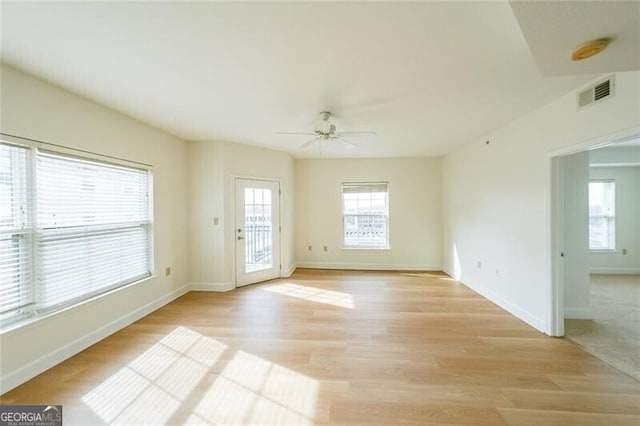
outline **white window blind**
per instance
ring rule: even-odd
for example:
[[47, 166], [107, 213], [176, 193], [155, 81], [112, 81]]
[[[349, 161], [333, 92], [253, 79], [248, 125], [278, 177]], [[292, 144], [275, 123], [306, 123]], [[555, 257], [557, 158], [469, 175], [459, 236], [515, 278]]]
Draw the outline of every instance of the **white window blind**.
[[151, 275], [151, 209], [150, 205], [151, 175], [149, 170], [81, 158], [0, 142], [0, 321], [4, 326], [20, 318], [61, 308]]
[[342, 183], [343, 211], [343, 243], [345, 248], [385, 249], [389, 247], [388, 222], [388, 183]]
[[615, 250], [615, 182], [611, 180], [589, 181], [589, 246], [591, 250]]
[[37, 283], [38, 309], [45, 309], [89, 296], [150, 275], [149, 213], [148, 186], [149, 177], [147, 171], [40, 152], [37, 156], [37, 247]]
[[32, 283], [32, 241], [30, 175], [29, 149], [0, 143], [0, 319], [4, 318], [32, 303], [34, 299]]

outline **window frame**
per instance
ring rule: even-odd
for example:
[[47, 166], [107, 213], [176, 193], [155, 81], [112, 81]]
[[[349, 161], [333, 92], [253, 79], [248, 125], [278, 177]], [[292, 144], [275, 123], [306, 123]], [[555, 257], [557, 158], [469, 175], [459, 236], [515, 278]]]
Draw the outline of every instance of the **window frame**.
[[[342, 250], [390, 250], [390, 222], [389, 182], [383, 181], [375, 182], [341, 182], [341, 206], [342, 228]], [[360, 245], [356, 244], [348, 244], [347, 237], [346, 221], [347, 217], [363, 217], [384, 217], [384, 222], [385, 239], [383, 245], [367, 244]], [[345, 188], [352, 188], [381, 187], [384, 186], [385, 191], [367, 191], [358, 192], [354, 191], [353, 193], [370, 194], [377, 192], [385, 194], [385, 200], [384, 213], [380, 214], [352, 213], [347, 213], [345, 205], [345, 192]]]
[[[83, 304], [109, 293], [140, 283], [156, 276], [154, 260], [154, 219], [153, 198], [154, 188], [153, 169], [151, 165], [61, 146], [0, 133], [0, 144], [26, 150], [27, 160], [27, 178], [26, 183], [30, 210], [27, 221], [29, 229], [20, 229], [19, 235], [25, 234], [28, 238], [27, 245], [31, 255], [28, 264], [24, 263], [20, 264], [20, 268], [29, 268], [29, 280], [20, 284], [31, 296], [31, 302], [20, 307], [8, 309], [0, 315], [0, 334], [67, 309]], [[95, 227], [107, 235], [117, 237], [117, 233], [136, 228], [144, 228], [144, 237], [140, 241], [145, 251], [140, 258], [148, 272], [143, 274], [131, 275], [114, 284], [101, 286], [99, 284], [90, 291], [84, 291], [61, 303], [43, 307], [38, 294], [38, 276], [41, 265], [38, 255], [38, 245], [41, 244], [47, 230], [41, 227], [38, 217], [38, 173], [36, 165], [40, 153], [56, 157], [73, 159], [85, 163], [93, 163], [98, 165], [142, 172], [141, 181], [131, 183], [137, 188], [147, 190], [142, 205], [146, 204], [144, 215], [146, 219], [128, 223], [115, 221], [106, 225]], [[88, 228], [80, 226], [76, 231], [88, 233], [92, 232]], [[61, 228], [53, 231], [65, 234], [65, 229]]]
[[[591, 204], [590, 195], [588, 195], [588, 212], [589, 234], [589, 251], [594, 252], [616, 252], [617, 234], [616, 220], [617, 216], [616, 211], [616, 183], [614, 179], [590, 179], [588, 194], [591, 192], [591, 183], [601, 183], [611, 185], [611, 213], [592, 214], [591, 209]], [[592, 247], [591, 242], [591, 219], [605, 219], [607, 223], [607, 227], [608, 247]]]
[[[19, 149], [24, 152], [24, 165], [22, 169], [12, 162], [8, 173], [12, 182], [18, 174], [23, 174], [18, 179], [24, 193], [22, 203], [19, 208], [23, 212], [18, 216], [14, 216], [12, 226], [3, 229], [0, 223], [0, 240], [8, 236], [18, 259], [24, 259], [15, 263], [17, 280], [16, 284], [19, 301], [15, 305], [0, 311], [0, 318], [13, 312], [20, 312], [35, 304], [34, 275], [34, 250], [35, 226], [33, 222], [33, 165], [30, 148], [19, 144], [2, 142], [2, 146], [17, 150], [12, 155], [16, 155]], [[26, 277], [27, 285], [21, 284]], [[15, 198], [12, 193], [11, 199]]]

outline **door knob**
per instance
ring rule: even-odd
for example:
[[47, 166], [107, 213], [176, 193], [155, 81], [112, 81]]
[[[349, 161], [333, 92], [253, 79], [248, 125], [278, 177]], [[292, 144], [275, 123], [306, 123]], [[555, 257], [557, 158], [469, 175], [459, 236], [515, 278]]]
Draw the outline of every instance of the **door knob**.
[[244, 237], [240, 236], [239, 237], [238, 235], [237, 240], [244, 240]]

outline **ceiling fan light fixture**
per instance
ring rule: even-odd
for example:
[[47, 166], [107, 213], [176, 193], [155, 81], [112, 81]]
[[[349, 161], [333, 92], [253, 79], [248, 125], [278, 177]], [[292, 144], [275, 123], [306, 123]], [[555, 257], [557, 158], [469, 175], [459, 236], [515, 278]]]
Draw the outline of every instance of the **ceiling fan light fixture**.
[[590, 41], [579, 46], [572, 52], [571, 57], [572, 61], [580, 61], [594, 56], [600, 53], [606, 49], [610, 41], [609, 39], [604, 38]]

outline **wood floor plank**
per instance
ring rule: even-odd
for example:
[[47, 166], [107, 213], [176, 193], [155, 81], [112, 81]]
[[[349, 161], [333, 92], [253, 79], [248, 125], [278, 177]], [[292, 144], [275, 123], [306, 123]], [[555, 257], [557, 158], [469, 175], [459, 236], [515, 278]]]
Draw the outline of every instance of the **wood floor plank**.
[[577, 392], [558, 390], [502, 389], [505, 396], [518, 408], [563, 411], [572, 411], [590, 413], [627, 414], [640, 415], [640, 394], [615, 394], [588, 392]]
[[226, 293], [191, 292], [0, 397], [1, 404], [64, 404], [65, 425], [135, 424], [297, 424], [566, 425], [640, 424], [640, 383], [590, 355], [569, 340], [547, 337], [442, 273], [327, 271], [299, 269], [292, 277], [245, 287]]
[[342, 401], [332, 404], [331, 421], [340, 423], [395, 424], [406, 424], [475, 425], [483, 425], [492, 426], [507, 425], [506, 421], [496, 409], [470, 407], [412, 404], [399, 401], [392, 403], [346, 402]]
[[566, 426], [570, 425], [589, 426], [637, 426], [640, 422], [640, 416], [632, 415], [608, 414], [594, 413], [569, 412], [546, 410], [532, 410], [504, 408], [499, 410], [509, 424], [521, 426]]

